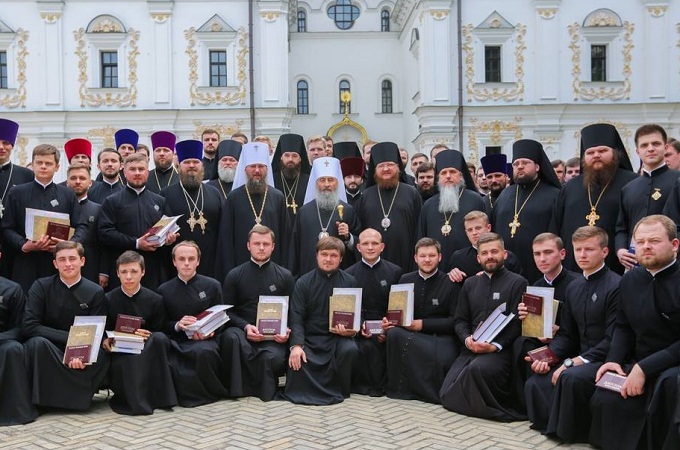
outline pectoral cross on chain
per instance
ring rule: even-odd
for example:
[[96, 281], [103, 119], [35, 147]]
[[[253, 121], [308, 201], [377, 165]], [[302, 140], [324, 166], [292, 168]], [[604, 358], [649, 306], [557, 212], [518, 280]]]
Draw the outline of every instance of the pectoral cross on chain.
[[295, 213], [296, 215], [298, 206], [294, 199], [293, 198], [292, 204], [291, 202], [290, 207], [292, 208], [294, 215]]
[[509, 226], [511, 230], [511, 231], [510, 235], [512, 239], [516, 233], [517, 229], [521, 226], [521, 224], [518, 219], [518, 215], [514, 215], [513, 221], [509, 223]]
[[588, 220], [588, 225], [591, 226], [595, 226], [598, 219], [599, 221], [600, 217], [599, 214], [598, 216], [594, 207], [591, 207], [591, 210], [589, 214], [584, 217]]
[[5, 209], [3, 204], [0, 201], [0, 219], [2, 218], [4, 213], [4, 209]]
[[202, 234], [205, 234], [206, 226], [208, 222], [205, 218], [203, 212], [199, 212], [199, 218], [194, 222], [197, 224], [201, 227]]

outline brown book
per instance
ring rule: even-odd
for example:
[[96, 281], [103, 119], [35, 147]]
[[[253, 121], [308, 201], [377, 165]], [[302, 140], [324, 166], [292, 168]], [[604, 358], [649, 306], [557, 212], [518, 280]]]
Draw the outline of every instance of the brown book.
[[560, 360], [548, 346], [544, 346], [527, 352], [527, 354], [531, 359], [533, 361], [547, 362], [551, 366], [557, 364]]
[[366, 320], [364, 323], [364, 333], [374, 335], [380, 335], [384, 334], [382, 327], [382, 320]]
[[119, 332], [133, 334], [140, 328], [141, 328], [143, 319], [140, 317], [121, 314], [118, 314], [115, 326], [115, 332]]
[[63, 240], [68, 240], [71, 229], [69, 225], [51, 221], [47, 222], [47, 226], [45, 234], [51, 238]]
[[543, 305], [543, 297], [531, 294], [525, 292], [522, 295], [522, 302], [526, 306], [528, 313], [536, 315], [542, 315]]
[[357, 303], [358, 299], [355, 295], [343, 294], [333, 294], [329, 300], [329, 330], [340, 324], [344, 325], [346, 330], [355, 330], [354, 324], [355, 312], [357, 309]]
[[605, 389], [620, 393], [623, 385], [627, 377], [619, 374], [615, 372], [606, 372], [600, 379], [596, 384], [596, 386]]
[[401, 310], [388, 310], [386, 313], [386, 317], [387, 319], [390, 323], [391, 324], [395, 326], [400, 326], [402, 325], [402, 321], [403, 311]]
[[64, 355], [63, 362], [66, 366], [70, 362], [74, 360], [79, 359], [86, 365], [89, 363], [91, 350], [91, 345], [77, 345], [75, 346], [71, 346], [66, 348]]
[[396, 326], [410, 326], [413, 320], [414, 303], [413, 284], [409, 283], [410, 284], [394, 285], [392, 286], [389, 294], [387, 313], [387, 317], [390, 322]]
[[332, 317], [331, 328], [335, 327], [339, 325], [344, 325], [345, 329], [349, 330], [353, 328], [354, 320], [354, 312], [338, 311], [334, 311]]
[[258, 300], [256, 322], [256, 326], [261, 334], [265, 336], [265, 339], [271, 340], [276, 335], [286, 334], [287, 327], [288, 305], [288, 297], [284, 296], [260, 296]]
[[[66, 364], [71, 360], [75, 358], [81, 359], [86, 364], [90, 363], [92, 349], [96, 338], [97, 326], [95, 325], [71, 325], [69, 332], [67, 342], [64, 354], [63, 363]], [[88, 351], [86, 357], [81, 354], [85, 351], [86, 346]]]

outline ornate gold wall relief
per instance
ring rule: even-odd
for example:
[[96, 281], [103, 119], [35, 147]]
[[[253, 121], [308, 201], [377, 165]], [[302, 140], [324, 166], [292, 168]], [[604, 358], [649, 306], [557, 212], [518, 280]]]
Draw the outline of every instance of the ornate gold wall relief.
[[25, 108], [26, 96], [26, 58], [29, 53], [26, 48], [26, 42], [29, 37], [29, 32], [19, 28], [16, 33], [15, 43], [16, 45], [16, 63], [17, 73], [16, 78], [17, 86], [13, 93], [0, 97], [0, 106], [10, 109], [20, 107]]
[[16, 156], [20, 165], [24, 167], [28, 164], [29, 160], [28, 155], [26, 149], [27, 144], [28, 146], [28, 139], [20, 135], [16, 140], [14, 148], [16, 151]]
[[105, 126], [105, 127], [93, 129], [88, 130], [88, 137], [93, 137], [102, 138], [105, 147], [115, 147], [115, 132], [119, 129], [109, 126]]
[[665, 14], [667, 10], [667, 6], [649, 6], [648, 5], [647, 10], [651, 16], [656, 17], [661, 17]]
[[555, 8], [537, 8], [537, 12], [538, 14], [542, 19], [549, 20], [555, 17], [559, 9]]
[[522, 117], [515, 117], [515, 121], [505, 121], [497, 120], [485, 122], [479, 122], [477, 118], [470, 119], [472, 125], [468, 132], [468, 151], [470, 156], [465, 158], [468, 162], [472, 162], [476, 164], [479, 159], [479, 146], [477, 133], [490, 133], [489, 136], [490, 143], [494, 146], [498, 146], [502, 144], [505, 135], [507, 140], [507, 134], [512, 134], [513, 142], [522, 138], [523, 134], [520, 125]]
[[40, 16], [46, 23], [51, 24], [55, 23], [57, 21], [61, 18], [61, 13], [57, 12], [42, 12], [41, 11]]
[[242, 126], [244, 122], [243, 118], [235, 121], [235, 125], [225, 125], [219, 124], [205, 125], [204, 126], [200, 120], [194, 120], [195, 130], [193, 134], [193, 138], [199, 140], [201, 139], [201, 135], [205, 129], [209, 129], [216, 130], [219, 134], [221, 140], [227, 139], [233, 134], [242, 130]]

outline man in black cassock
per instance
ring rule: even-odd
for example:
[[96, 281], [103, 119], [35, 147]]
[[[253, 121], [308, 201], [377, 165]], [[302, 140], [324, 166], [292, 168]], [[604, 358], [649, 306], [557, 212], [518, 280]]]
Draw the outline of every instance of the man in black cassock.
[[165, 131], [157, 131], [151, 135], [151, 140], [153, 152], [153, 157], [155, 168], [149, 172], [149, 176], [146, 187], [152, 192], [159, 194], [164, 189], [172, 185], [177, 183], [179, 179], [178, 174], [173, 164], [173, 159], [175, 152], [176, 136], [172, 133]]
[[257, 326], [257, 307], [260, 296], [290, 296], [296, 281], [290, 271], [270, 260], [275, 245], [273, 232], [265, 226], [256, 225], [249, 234], [247, 246], [251, 255], [251, 260], [231, 270], [225, 279], [223, 285], [223, 295], [224, 303], [233, 305], [228, 314], [230, 318], [227, 329], [220, 336], [220, 345], [224, 371], [222, 380], [232, 398], [238, 397], [255, 396], [264, 401], [273, 400], [277, 390], [279, 377], [285, 374], [287, 348], [286, 344], [290, 333], [290, 327], [267, 341]]
[[316, 268], [315, 260], [316, 244], [320, 238], [331, 235], [339, 238], [347, 245], [341, 268], [345, 269], [354, 263], [355, 259], [353, 254], [355, 242], [359, 232], [359, 224], [354, 209], [346, 201], [344, 190], [341, 185], [342, 175], [339, 161], [332, 157], [321, 157], [314, 161], [304, 200], [304, 204], [295, 217], [292, 236], [289, 248], [289, 261], [288, 266], [293, 274], [298, 277]]
[[483, 197], [485, 211], [491, 218], [495, 206], [502, 191], [508, 186], [509, 182], [507, 172], [507, 156], [504, 154], [493, 154], [482, 157], [480, 161], [487, 183], [489, 194]]
[[502, 236], [507, 249], [516, 255], [522, 265], [524, 277], [532, 284], [542, 276], [534, 264], [531, 247], [534, 237], [548, 229], [555, 201], [561, 189], [561, 185], [541, 144], [535, 140], [523, 139], [513, 143], [513, 177], [515, 184], [509, 186], [498, 196], [491, 220], [493, 230]]
[[87, 231], [87, 224], [81, 222], [80, 207], [74, 193], [66, 187], [53, 182], [53, 178], [59, 167], [59, 152], [53, 145], [41, 144], [34, 149], [32, 159], [35, 177], [32, 182], [15, 186], [9, 191], [5, 200], [6, 206], [2, 219], [2, 245], [9, 249], [14, 256], [11, 279], [21, 285], [26, 293], [37, 278], [47, 276], [55, 273], [52, 254], [51, 253], [58, 240], [47, 236], [27, 236], [25, 224], [26, 220], [26, 207], [51, 212], [68, 214], [70, 218], [70, 226], [76, 228], [71, 240], [80, 242], [84, 239]]
[[398, 265], [405, 271], [411, 270], [413, 266], [412, 248], [416, 241], [417, 225], [422, 205], [421, 199], [416, 189], [405, 183], [405, 178], [401, 178], [404, 169], [397, 145], [391, 142], [376, 143], [371, 149], [369, 168], [366, 182], [367, 186], [357, 206], [357, 212], [362, 228], [372, 228], [381, 232], [385, 246], [384, 258]]
[[223, 222], [226, 208], [218, 190], [208, 185], [203, 183], [203, 166], [201, 162], [203, 145], [199, 140], [187, 140], [176, 143], [176, 151], [179, 163], [179, 181], [162, 190], [161, 195], [165, 200], [167, 214], [172, 216], [183, 215], [178, 221], [180, 240], [192, 240], [201, 248], [201, 263], [198, 268], [198, 273], [212, 277], [216, 277], [216, 269], [215, 264], [218, 247], [218, 237], [222, 227], [227, 226]]
[[101, 205], [108, 196], [120, 190], [124, 189], [124, 185], [121, 174], [122, 166], [122, 159], [120, 155], [115, 149], [110, 148], [106, 148], [98, 153], [98, 168], [100, 172], [98, 178], [102, 178], [91, 186], [88, 192], [88, 198], [93, 202]]
[[[163, 267], [165, 250], [159, 243], [146, 240], [151, 234], [147, 232], [166, 212], [165, 199], [159, 195], [149, 191], [146, 187], [149, 172], [145, 155], [136, 153], [128, 157], [125, 162], [125, 176], [127, 183], [125, 189], [107, 197], [102, 205], [98, 226], [98, 233], [100, 242], [108, 247], [109, 253], [109, 267], [114, 267], [116, 258], [126, 250], [136, 250], [145, 258], [147, 269], [142, 284], [150, 289], [156, 289], [164, 279]], [[109, 282], [109, 288], [113, 289], [120, 284], [116, 277], [110, 277]], [[169, 234], [165, 243], [166, 246], [172, 245], [178, 234]]]
[[305, 146], [304, 138], [296, 134], [283, 134], [279, 139], [272, 160], [272, 172], [274, 179], [274, 186], [284, 194], [286, 204], [286, 208], [291, 224], [304, 203], [311, 167]]
[[22, 322], [25, 304], [25, 295], [19, 284], [0, 276], [0, 330], [0, 393], [0, 426], [5, 426], [29, 423], [36, 419], [37, 412], [31, 401], [31, 389], [27, 379], [27, 374], [24, 363], [24, 349], [21, 343], [22, 337]]
[[357, 157], [353, 158], [342, 158], [340, 161], [344, 182], [344, 186], [348, 204], [355, 208], [363, 192], [364, 187], [363, 183], [364, 169], [365, 164], [363, 158]]
[[629, 271], [621, 278], [619, 310], [606, 363], [597, 371], [596, 381], [610, 370], [627, 377], [620, 393], [598, 388], [590, 401], [592, 420], [589, 442], [605, 449], [667, 449], [680, 448], [677, 425], [673, 425], [674, 416], [678, 403], [678, 376], [680, 372], [680, 291], [678, 287], [680, 268], [676, 258], [679, 244], [675, 223], [666, 216], [652, 215], [639, 221], [634, 230], [635, 251], [641, 266]]
[[[366, 320], [380, 321], [386, 316], [391, 286], [399, 281], [403, 270], [398, 266], [380, 257], [384, 247], [380, 233], [376, 230], [369, 228], [360, 233], [356, 247], [361, 256], [361, 260], [349, 267], [346, 272], [355, 277], [362, 289], [362, 302], [361, 311], [362, 325]], [[381, 396], [385, 394], [385, 388], [387, 381], [387, 373], [384, 335], [371, 335], [363, 325], [359, 335], [355, 339], [360, 352], [360, 359], [364, 363], [357, 366], [352, 382], [352, 392], [372, 396]]]
[[216, 157], [218, 146], [218, 142], [220, 142], [220, 135], [216, 130], [210, 129], [204, 129], [201, 135], [201, 139], [203, 146], [203, 155], [202, 162], [204, 170], [204, 180], [213, 180], [217, 175], [219, 163], [219, 156]]
[[231, 192], [241, 151], [242, 144], [238, 141], [232, 139], [221, 141], [217, 149], [217, 169], [215, 172], [214, 178], [209, 181], [208, 185], [215, 187], [220, 193], [222, 199], [226, 200], [227, 196]]
[[357, 279], [339, 269], [345, 248], [345, 244], [336, 237], [324, 237], [317, 244], [317, 269], [309, 272], [298, 279], [292, 295], [289, 313], [289, 324], [291, 331], [289, 342], [291, 346], [286, 377], [286, 385], [281, 397], [294, 403], [313, 405], [326, 405], [339, 403], [350, 396], [352, 374], [358, 361], [359, 351], [353, 337], [358, 333], [339, 324], [329, 331], [329, 300], [334, 288], [349, 288], [358, 287]]
[[[609, 269], [604, 263], [608, 250], [606, 232], [598, 227], [585, 227], [578, 228], [571, 239], [578, 264], [584, 274], [567, 287], [561, 308], [560, 327], [554, 339], [548, 346], [562, 363], [551, 368], [546, 362], [533, 362], [531, 368], [534, 373], [527, 381], [525, 387], [525, 397], [528, 415], [533, 427], [549, 435], [554, 435], [567, 442], [586, 442], [591, 422], [588, 405], [595, 388], [593, 379], [608, 352], [619, 301], [619, 286], [620, 276]], [[519, 317], [525, 317], [525, 313], [521, 313]]]
[[642, 175], [629, 182], [621, 191], [621, 202], [615, 229], [615, 249], [619, 261], [626, 269], [630, 269], [637, 264], [632, 243], [632, 229], [639, 220], [648, 215], [661, 214], [668, 199], [680, 175], [680, 171], [670, 169], [664, 159], [665, 152], [668, 145], [666, 132], [661, 126], [654, 124], [646, 124], [637, 129], [635, 135], [636, 151], [642, 162]]
[[624, 146], [616, 129], [613, 125], [601, 123], [587, 126], [581, 130], [581, 153], [582, 173], [568, 182], [561, 191], [556, 203], [549, 230], [562, 237], [566, 245], [567, 255], [564, 266], [571, 270], [577, 270], [571, 244], [571, 236], [577, 228], [586, 225], [602, 227], [609, 234], [609, 253], [606, 260], [606, 265], [619, 274], [623, 273], [623, 267], [618, 260], [615, 249], [615, 228], [620, 206], [621, 191], [626, 184], [636, 178]]
[[29, 291], [23, 323], [25, 336], [29, 339], [24, 343], [25, 359], [29, 385], [32, 389], [32, 404], [39, 406], [83, 411], [89, 409], [92, 398], [106, 378], [109, 366], [109, 357], [100, 347], [96, 363], [86, 366], [79, 358], [63, 364], [64, 353], [70, 329], [76, 316], [106, 316], [106, 303], [103, 288], [81, 276], [81, 268], [84, 263], [84, 250], [81, 244], [70, 241], [62, 241], [55, 246], [54, 267], [58, 269], [58, 274], [36, 280]]
[[219, 379], [223, 369], [220, 354], [218, 331], [205, 335], [195, 330], [189, 338], [186, 333], [187, 327], [196, 322], [196, 317], [210, 307], [222, 304], [222, 292], [220, 284], [214, 279], [198, 274], [197, 269], [200, 262], [200, 248], [192, 241], [182, 241], [172, 249], [173, 263], [177, 269], [177, 276], [164, 283], [157, 289], [163, 298], [168, 321], [164, 330], [171, 340], [169, 361], [179, 405], [183, 407], [193, 407], [211, 403], [225, 397], [227, 393]]
[[441, 403], [447, 409], [461, 414], [505, 422], [524, 419], [521, 413], [514, 410], [511, 399], [509, 370], [511, 366], [512, 343], [519, 335], [521, 331], [520, 321], [515, 318], [489, 343], [475, 341], [472, 335], [478, 325], [488, 318], [497, 307], [505, 303], [505, 314], [517, 313], [517, 306], [528, 283], [524, 278], [507, 270], [504, 266], [506, 254], [501, 236], [495, 233], [485, 233], [478, 239], [478, 254], [484, 273], [466, 279], [460, 292], [454, 320], [455, 332], [463, 346], [460, 354], [453, 363], [440, 390]]
[[[151, 415], [156, 408], [171, 408], [178, 404], [168, 359], [170, 341], [163, 331], [167, 321], [163, 298], [158, 294], [144, 287], [140, 283], [145, 271], [144, 257], [130, 250], [123, 253], [116, 262], [121, 286], [106, 294], [107, 308], [107, 330], [114, 330], [119, 315], [138, 317], [142, 320], [141, 327], [133, 333], [146, 339], [142, 354], [110, 353], [110, 366], [109, 385], [114, 394], [109, 403], [115, 413], [129, 415]], [[106, 351], [111, 351], [111, 339], [107, 338], [103, 344]]]
[[414, 259], [418, 270], [402, 275], [398, 284], [414, 284], [414, 299], [413, 320], [410, 325], [402, 327], [394, 326], [384, 316], [382, 326], [386, 336], [386, 354], [387, 376], [386, 395], [391, 398], [410, 400], [416, 399], [436, 404], [440, 403], [439, 392], [447, 372], [460, 350], [454, 334], [453, 320], [457, 305], [460, 286], [449, 280], [445, 272], [438, 269], [442, 257], [440, 244], [432, 238], [422, 238], [416, 243]]
[[468, 240], [465, 232], [464, 219], [465, 215], [472, 211], [484, 211], [484, 204], [482, 198], [477, 192], [463, 155], [455, 150], [444, 150], [437, 155], [436, 167], [439, 192], [425, 202], [420, 213], [418, 229], [418, 238], [429, 237], [438, 241], [441, 246], [441, 269], [448, 272], [449, 268], [449, 260], [454, 252], [468, 246]]
[[227, 207], [227, 228], [220, 242], [222, 247], [219, 251], [222, 262], [217, 266], [222, 269], [222, 273], [218, 273], [218, 279], [223, 279], [230, 269], [250, 260], [250, 254], [244, 244], [247, 240], [247, 235], [255, 224], [261, 224], [271, 228], [275, 235], [282, 237], [272, 256], [272, 260], [280, 264], [284, 262], [287, 244], [285, 236], [289, 236], [290, 226], [286, 209], [284, 196], [280, 191], [273, 187], [274, 183], [269, 160], [269, 149], [267, 143], [255, 142], [243, 146], [236, 173], [232, 191], [229, 195], [226, 203]]

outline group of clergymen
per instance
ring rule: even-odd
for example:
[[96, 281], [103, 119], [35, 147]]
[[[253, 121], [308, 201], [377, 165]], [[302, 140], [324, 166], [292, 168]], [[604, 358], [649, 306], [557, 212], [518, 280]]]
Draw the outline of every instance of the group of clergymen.
[[[317, 405], [338, 403], [353, 393], [433, 402], [458, 413], [500, 421], [531, 420], [533, 428], [567, 442], [587, 442], [605, 448], [679, 448], [678, 374], [680, 363], [680, 301], [677, 226], [680, 221], [680, 173], [668, 166], [676, 159], [663, 127], [643, 124], [634, 136], [641, 165], [636, 175], [617, 130], [609, 124], [593, 124], [581, 130], [581, 173], [562, 185], [540, 142], [525, 139], [514, 142], [511, 165], [502, 154], [484, 156], [481, 161], [489, 192], [482, 196], [462, 153], [436, 146], [430, 156], [413, 155], [415, 179], [404, 171], [409, 158], [393, 143], [336, 143], [321, 136], [282, 135], [274, 151], [266, 138], [249, 143], [243, 134], [221, 141], [215, 130], [204, 130], [201, 140], [179, 141], [166, 130], [151, 134], [152, 154], [138, 145], [139, 134], [126, 128], [115, 133], [116, 147], [101, 150], [97, 157], [99, 180], [91, 181], [92, 144], [84, 139], [71, 139], [63, 147], [69, 162], [65, 184], [54, 184], [61, 154], [53, 145], [41, 144], [32, 151], [32, 172], [9, 161], [19, 124], [0, 118], [0, 191], [2, 195], [2, 274], [0, 281], [0, 425], [34, 421], [42, 407], [87, 410], [94, 393], [104, 386], [114, 392], [109, 405], [120, 414], [151, 414], [155, 408], [192, 407], [223, 399], [247, 396]], [[109, 330], [120, 313], [144, 318], [138, 334], [147, 340], [141, 356], [110, 353], [112, 343], [105, 338], [95, 365], [61, 361], [74, 316], [106, 315]], [[552, 339], [522, 338], [521, 321], [529, 314], [521, 298], [528, 284], [554, 288], [560, 307]], [[337, 326], [329, 329], [329, 300], [334, 288], [362, 287], [362, 320], [382, 320], [382, 335]], [[268, 341], [255, 324], [260, 295], [290, 296], [289, 330]], [[68, 242], [48, 236], [26, 236], [26, 208], [69, 214], [74, 233]], [[390, 287], [398, 283], [414, 283], [414, 321], [407, 327], [395, 327], [386, 317]], [[490, 343], [476, 342], [471, 334], [503, 302], [517, 317]], [[231, 304], [227, 326], [209, 335], [185, 333], [203, 310], [219, 304]], [[169, 235], [164, 246], [151, 239], [151, 228], [164, 216], [181, 216], [179, 233]], [[594, 388], [606, 371], [628, 374], [620, 394]], [[559, 363], [530, 362], [526, 352], [547, 344]], [[279, 376], [286, 374], [286, 384], [279, 388]]]

